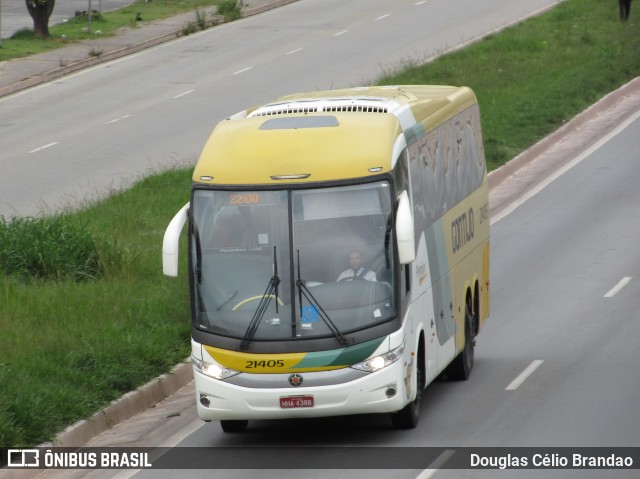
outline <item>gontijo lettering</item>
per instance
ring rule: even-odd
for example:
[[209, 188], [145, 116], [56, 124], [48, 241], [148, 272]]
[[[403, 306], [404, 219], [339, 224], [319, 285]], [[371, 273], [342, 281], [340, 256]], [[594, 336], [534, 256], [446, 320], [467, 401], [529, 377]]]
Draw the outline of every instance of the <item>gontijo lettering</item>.
[[463, 213], [452, 221], [451, 229], [452, 235], [452, 248], [454, 253], [458, 252], [463, 247], [474, 238], [475, 225], [474, 224], [474, 212], [473, 208], [469, 208], [469, 210]]

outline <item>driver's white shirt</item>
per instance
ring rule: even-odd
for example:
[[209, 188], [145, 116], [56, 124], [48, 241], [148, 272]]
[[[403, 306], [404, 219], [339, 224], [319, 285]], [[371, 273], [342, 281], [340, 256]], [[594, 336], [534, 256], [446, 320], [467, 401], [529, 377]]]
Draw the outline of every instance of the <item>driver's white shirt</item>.
[[368, 270], [363, 274], [364, 269], [366, 268], [360, 267], [357, 272], [350, 268], [342, 272], [338, 277], [336, 281], [341, 281], [341, 280], [350, 278], [355, 279], [362, 279], [370, 281], [377, 281], [376, 273], [370, 270]]

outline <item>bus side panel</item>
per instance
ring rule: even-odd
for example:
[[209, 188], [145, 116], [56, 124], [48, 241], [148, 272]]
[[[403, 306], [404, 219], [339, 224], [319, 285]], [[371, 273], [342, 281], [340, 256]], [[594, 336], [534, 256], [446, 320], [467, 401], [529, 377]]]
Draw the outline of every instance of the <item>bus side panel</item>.
[[[465, 312], [467, 296], [470, 295], [472, 312], [480, 315], [480, 326], [486, 318], [488, 313], [488, 291], [486, 285], [488, 278], [488, 263], [489, 225], [488, 221], [481, 221], [479, 212], [486, 204], [486, 190], [487, 186], [486, 181], [482, 187], [471, 195], [445, 216], [444, 221], [448, 225], [447, 250], [453, 265], [450, 273], [454, 298], [453, 302], [456, 328], [456, 351], [460, 352], [464, 346], [464, 330]], [[476, 282], [478, 282], [479, 298], [479, 312], [473, 310], [476, 298]]]
[[[478, 106], [474, 105], [417, 139], [407, 150], [410, 170], [408, 188], [411, 194], [417, 244], [426, 237], [433, 309], [430, 313], [434, 318], [440, 351], [438, 355], [439, 369], [443, 369], [464, 347], [464, 321], [466, 295], [471, 294], [472, 308], [479, 303], [479, 325], [488, 317], [488, 275], [489, 269], [488, 246], [489, 231], [488, 208], [488, 188]], [[418, 254], [414, 267], [412, 294], [422, 295], [425, 279], [424, 262]], [[450, 351], [448, 339], [455, 334], [455, 346]], [[474, 298], [477, 290], [481, 298]]]
[[[424, 304], [423, 318], [427, 321], [425, 331], [425, 354], [429, 364], [436, 365], [435, 370], [427, 367], [427, 381], [437, 376], [455, 355], [455, 344], [453, 338], [455, 327], [451, 314], [452, 291], [448, 273], [451, 265], [447, 253], [445, 234], [440, 218], [446, 203], [445, 167], [443, 157], [445, 150], [442, 146], [446, 143], [451, 143], [447, 130], [449, 126], [449, 122], [420, 137], [407, 148], [407, 157], [409, 161], [409, 171], [407, 185], [412, 202], [416, 243], [418, 247], [416, 259], [413, 264], [413, 275], [411, 285], [411, 292], [413, 301], [420, 297]], [[417, 303], [410, 308], [416, 307], [421, 303]]]

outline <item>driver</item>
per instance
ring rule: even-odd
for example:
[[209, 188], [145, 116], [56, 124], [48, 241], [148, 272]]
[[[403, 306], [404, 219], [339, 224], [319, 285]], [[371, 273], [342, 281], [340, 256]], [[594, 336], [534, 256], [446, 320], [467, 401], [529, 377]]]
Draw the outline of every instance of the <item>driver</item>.
[[344, 271], [338, 276], [337, 281], [360, 279], [371, 281], [377, 281], [376, 273], [363, 266], [363, 261], [362, 254], [357, 250], [351, 250], [348, 255], [349, 268]]

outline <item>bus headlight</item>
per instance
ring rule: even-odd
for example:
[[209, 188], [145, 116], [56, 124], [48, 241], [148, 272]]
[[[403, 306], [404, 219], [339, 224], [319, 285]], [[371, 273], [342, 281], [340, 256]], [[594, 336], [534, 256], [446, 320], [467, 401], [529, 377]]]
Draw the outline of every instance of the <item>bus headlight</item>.
[[370, 358], [363, 362], [352, 365], [351, 367], [358, 370], [366, 372], [374, 372], [382, 369], [394, 363], [401, 358], [404, 348], [404, 344], [395, 349], [386, 353]]
[[195, 370], [205, 375], [219, 380], [223, 380], [241, 373], [238, 371], [226, 368], [216, 363], [211, 363], [205, 362], [195, 358], [192, 355], [192, 362]]

